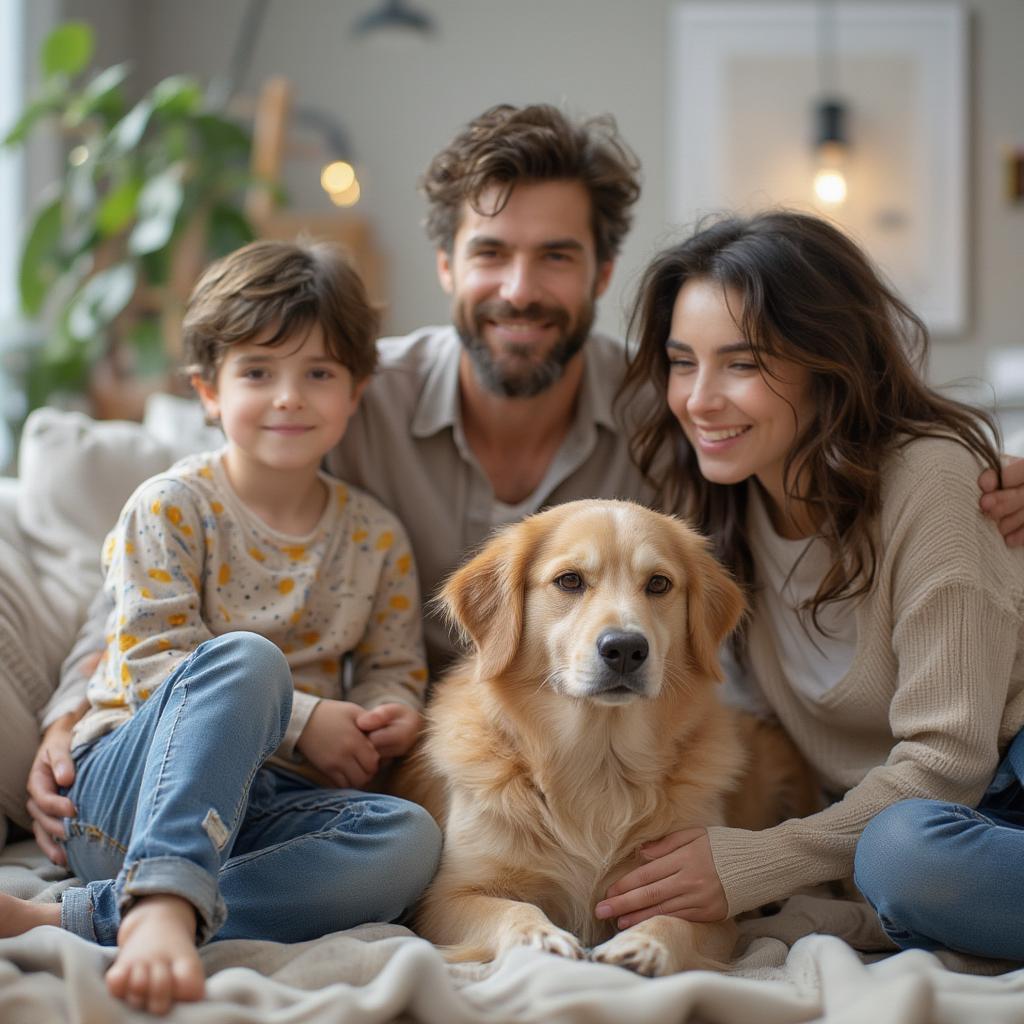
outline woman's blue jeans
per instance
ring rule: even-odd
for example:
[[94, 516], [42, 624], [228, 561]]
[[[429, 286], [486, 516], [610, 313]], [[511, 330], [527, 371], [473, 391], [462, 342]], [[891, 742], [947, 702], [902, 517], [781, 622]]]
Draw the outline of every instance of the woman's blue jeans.
[[394, 920], [417, 899], [436, 871], [441, 845], [440, 830], [426, 811], [414, 804], [384, 795], [319, 787], [299, 776], [263, 766], [283, 738], [292, 706], [292, 674], [280, 650], [263, 636], [236, 631], [205, 642], [186, 658], [131, 719], [76, 754], [76, 779], [69, 792], [79, 816], [66, 820], [68, 861], [72, 869], [87, 885], [63, 892], [61, 924], [68, 930], [104, 945], [114, 945], [122, 914], [142, 895], [173, 894], [187, 899], [197, 910], [199, 940], [237, 938], [298, 942], [373, 920]]
[[869, 821], [856, 848], [854, 878], [859, 889], [875, 909], [888, 936], [902, 948], [947, 948], [982, 956], [1024, 961], [1024, 730], [1011, 745], [978, 808], [926, 799], [905, 800], [889, 807]]

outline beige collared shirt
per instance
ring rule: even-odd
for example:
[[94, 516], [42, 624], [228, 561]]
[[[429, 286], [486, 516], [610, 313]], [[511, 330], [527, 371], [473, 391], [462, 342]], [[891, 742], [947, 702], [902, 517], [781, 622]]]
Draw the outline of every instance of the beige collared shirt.
[[[397, 515], [408, 530], [425, 600], [435, 595], [440, 584], [507, 516], [467, 443], [462, 426], [458, 386], [458, 367], [462, 347], [453, 326], [425, 328], [406, 336], [379, 341], [380, 365], [340, 446], [327, 459], [329, 471], [374, 495]], [[627, 365], [623, 343], [594, 333], [584, 346], [584, 369], [573, 423], [538, 487], [515, 511], [524, 516], [558, 503], [589, 497], [628, 498], [651, 504], [655, 494], [629, 457], [626, 428], [614, 400]], [[428, 610], [425, 628], [428, 659], [434, 674], [450, 659], [454, 649], [445, 624]]]

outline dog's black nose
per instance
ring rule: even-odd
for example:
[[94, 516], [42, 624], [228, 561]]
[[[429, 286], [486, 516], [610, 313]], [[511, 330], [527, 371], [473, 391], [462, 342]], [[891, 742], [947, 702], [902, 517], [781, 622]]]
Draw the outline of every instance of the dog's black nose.
[[597, 649], [600, 656], [608, 667], [621, 675], [626, 675], [638, 669], [647, 659], [649, 651], [648, 641], [641, 633], [618, 630], [606, 630], [597, 637]]

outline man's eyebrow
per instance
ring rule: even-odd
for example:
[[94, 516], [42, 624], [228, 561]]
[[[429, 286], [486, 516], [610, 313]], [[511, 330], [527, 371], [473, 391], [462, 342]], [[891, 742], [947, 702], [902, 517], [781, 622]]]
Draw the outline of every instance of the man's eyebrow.
[[[738, 352], [753, 351], [753, 347], [749, 342], [743, 341], [728, 344], [715, 349], [716, 354], [730, 354]], [[665, 347], [671, 349], [688, 353], [693, 353], [693, 348], [688, 344], [675, 339], [669, 338], [666, 342]]]
[[572, 237], [544, 241], [539, 247], [543, 250], [575, 250], [582, 251], [584, 247], [581, 241]]

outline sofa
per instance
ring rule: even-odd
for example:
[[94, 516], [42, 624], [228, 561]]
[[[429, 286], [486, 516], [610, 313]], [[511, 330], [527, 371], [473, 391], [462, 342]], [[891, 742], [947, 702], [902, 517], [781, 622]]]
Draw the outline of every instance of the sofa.
[[[291, 946], [267, 942], [229, 941], [208, 945], [200, 952], [209, 977], [206, 1002], [173, 1010], [169, 1020], [252, 1024], [295, 1019], [318, 1024], [420, 1020], [430, 1024], [573, 1021], [654, 1024], [671, 1021], [860, 1022], [895, 1024], [930, 1021], [1024, 1022], [1024, 970], [1017, 965], [915, 951], [889, 956], [858, 953], [877, 932], [862, 905], [806, 893], [790, 899], [777, 915], [742, 921], [737, 961], [726, 975], [697, 971], [652, 981], [615, 967], [565, 960], [527, 947], [511, 951], [495, 964], [447, 965], [437, 950], [398, 924], [375, 924]], [[73, 880], [46, 860], [36, 845], [16, 828], [30, 825], [24, 807], [24, 782], [38, 743], [37, 725], [55, 687], [59, 670], [100, 582], [99, 551], [104, 536], [133, 487], [186, 453], [220, 443], [220, 433], [205, 424], [196, 404], [167, 396], [153, 396], [143, 424], [92, 421], [83, 414], [44, 409], [30, 416], [21, 442], [18, 479], [0, 479], [0, 848], [0, 891], [38, 900], [54, 900]], [[41, 1022], [144, 1019], [107, 995], [102, 975], [113, 954], [56, 928], [38, 928], [25, 935], [0, 941], [0, 1021]]]

